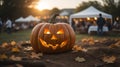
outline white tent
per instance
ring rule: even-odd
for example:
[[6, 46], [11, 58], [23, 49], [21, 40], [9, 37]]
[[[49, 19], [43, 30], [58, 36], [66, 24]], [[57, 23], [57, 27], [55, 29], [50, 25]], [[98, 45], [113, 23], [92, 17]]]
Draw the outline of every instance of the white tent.
[[60, 13], [60, 16], [68, 16], [70, 14], [66, 11], [64, 11]]
[[15, 22], [25, 22], [24, 18], [22, 17], [21, 17], [17, 19], [16, 18]]
[[89, 18], [99, 17], [100, 12], [104, 18], [107, 18], [112, 19], [112, 15], [108, 14], [104, 12], [100, 11], [92, 6], [91, 6], [86, 9], [80, 12], [70, 15], [70, 19], [69, 20], [70, 22], [69, 23], [71, 24], [73, 18], [84, 18], [91, 17]]
[[15, 22], [29, 22], [34, 21], [39, 22], [41, 20], [37, 18], [36, 18], [31, 15], [29, 15], [29, 16], [25, 18], [21, 17], [15, 20]]
[[37, 22], [41, 20], [34, 17], [31, 15], [29, 15], [29, 16], [25, 18], [25, 20], [26, 22], [37, 21]]

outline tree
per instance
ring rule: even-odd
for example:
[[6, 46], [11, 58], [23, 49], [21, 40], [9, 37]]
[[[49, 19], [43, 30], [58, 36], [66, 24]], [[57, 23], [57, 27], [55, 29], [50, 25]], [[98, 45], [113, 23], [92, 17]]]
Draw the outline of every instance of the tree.
[[50, 15], [52, 15], [56, 13], [59, 13], [61, 11], [57, 8], [53, 8], [50, 12]]
[[10, 17], [8, 18], [13, 18], [21, 16], [25, 16], [32, 12], [31, 10], [32, 9], [27, 7], [33, 3], [37, 2], [39, 0], [3, 0], [3, 3], [0, 7], [0, 16], [5, 18]]
[[119, 16], [120, 18], [120, 0], [116, 0], [119, 2], [117, 2], [114, 0], [101, 0], [103, 1], [104, 9], [105, 12], [112, 14], [113, 18], [115, 18]]
[[94, 6], [96, 8], [101, 10], [102, 7], [100, 2], [96, 1], [91, 1], [87, 2], [83, 2], [80, 4], [79, 5], [76, 9], [75, 12], [78, 12], [83, 10], [89, 7], [90, 6]]

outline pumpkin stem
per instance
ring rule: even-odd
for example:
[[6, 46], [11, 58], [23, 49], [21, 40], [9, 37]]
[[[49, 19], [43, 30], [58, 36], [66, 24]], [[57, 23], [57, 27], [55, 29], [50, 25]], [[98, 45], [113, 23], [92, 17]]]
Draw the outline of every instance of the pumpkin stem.
[[49, 19], [49, 23], [54, 23], [52, 24], [56, 23], [55, 20], [56, 17], [60, 15], [57, 13], [52, 15], [50, 21]]

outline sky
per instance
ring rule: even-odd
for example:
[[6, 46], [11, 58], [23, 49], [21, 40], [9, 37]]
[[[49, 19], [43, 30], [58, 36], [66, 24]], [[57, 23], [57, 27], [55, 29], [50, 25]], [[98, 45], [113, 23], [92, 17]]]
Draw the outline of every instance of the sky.
[[[46, 9], [51, 9], [55, 7], [56, 7], [60, 9], [69, 8], [76, 8], [81, 2], [86, 1], [96, 1], [94, 0], [40, 0], [40, 2], [38, 4], [37, 8], [41, 10]], [[100, 1], [102, 0], [97, 0]]]

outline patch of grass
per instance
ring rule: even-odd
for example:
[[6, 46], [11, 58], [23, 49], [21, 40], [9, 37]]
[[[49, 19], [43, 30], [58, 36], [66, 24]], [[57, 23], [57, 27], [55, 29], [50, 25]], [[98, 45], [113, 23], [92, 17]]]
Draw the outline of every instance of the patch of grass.
[[1, 33], [0, 36], [0, 44], [4, 42], [9, 42], [13, 40], [17, 42], [20, 41], [25, 41], [30, 39], [31, 29], [27, 29], [29, 30], [23, 30], [16, 32], [11, 33], [13, 34], [8, 34], [5, 32]]
[[120, 34], [119, 33], [115, 34], [117, 33], [108, 33], [102, 36], [98, 36], [97, 34], [92, 35], [84, 34], [76, 34], [76, 41], [80, 40], [84, 38], [88, 38], [93, 37], [94, 39], [98, 39], [98, 40], [106, 38], [109, 39], [120, 39]]
[[[4, 42], [9, 42], [13, 40], [17, 42], [20, 41], [26, 41], [30, 40], [30, 36], [32, 29], [26, 29], [28, 30], [23, 30], [16, 32], [11, 33], [13, 34], [8, 34], [4, 32], [5, 33], [0, 33], [0, 44]], [[93, 37], [95, 39], [99, 39], [97, 40], [105, 38], [114, 39], [118, 39], [119, 38], [120, 40], [120, 34], [110, 33], [110, 34], [102, 36], [97, 36], [95, 33], [95, 35], [81, 34], [76, 34], [76, 41], [78, 41], [84, 38], [88, 38]]]

